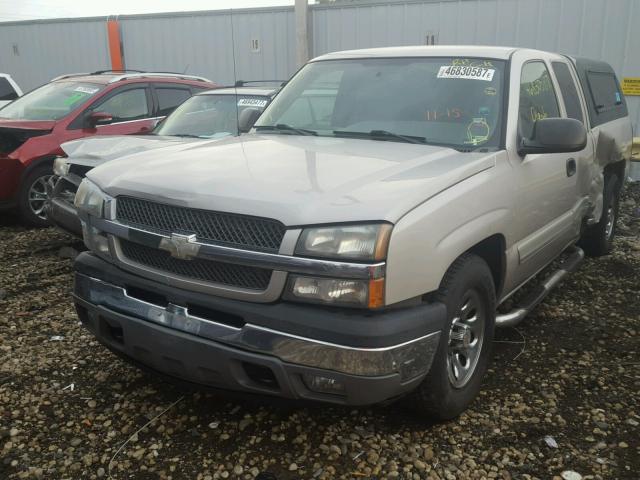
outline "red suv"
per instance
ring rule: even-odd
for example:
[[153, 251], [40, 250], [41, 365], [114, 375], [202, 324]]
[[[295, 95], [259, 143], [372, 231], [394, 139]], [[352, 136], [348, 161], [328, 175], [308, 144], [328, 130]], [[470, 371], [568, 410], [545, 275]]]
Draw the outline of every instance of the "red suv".
[[194, 93], [218, 86], [205, 78], [179, 74], [101, 71], [90, 74], [77, 74], [58, 77], [49, 83], [30, 92], [0, 109], [0, 210], [17, 209], [26, 223], [38, 226], [48, 225], [48, 221], [45, 207], [54, 182], [52, 167], [54, 157], [64, 155], [59, 145], [67, 141], [93, 135], [139, 134], [151, 131], [156, 123]]

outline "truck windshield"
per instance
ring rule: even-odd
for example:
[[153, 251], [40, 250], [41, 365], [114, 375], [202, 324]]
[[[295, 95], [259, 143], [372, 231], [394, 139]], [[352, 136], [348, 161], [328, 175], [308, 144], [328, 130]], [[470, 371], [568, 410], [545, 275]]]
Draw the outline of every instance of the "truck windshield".
[[184, 102], [155, 129], [153, 133], [157, 135], [179, 136], [205, 138], [214, 138], [232, 135], [238, 135], [238, 125], [237, 118], [238, 114], [248, 107], [262, 109], [268, 104], [268, 97], [252, 95], [218, 94], [203, 94], [192, 97]]
[[363, 138], [378, 140], [445, 145], [462, 150], [481, 148], [498, 149], [500, 142], [505, 61], [494, 59], [438, 57], [413, 57], [409, 58], [379, 58], [318, 61], [308, 64], [289, 82], [256, 122], [256, 131], [263, 133], [292, 134]]
[[15, 100], [0, 110], [0, 118], [23, 120], [56, 120], [61, 119], [81, 105], [87, 100], [103, 89], [103, 85], [85, 82], [58, 81], [47, 84], [34, 90]]

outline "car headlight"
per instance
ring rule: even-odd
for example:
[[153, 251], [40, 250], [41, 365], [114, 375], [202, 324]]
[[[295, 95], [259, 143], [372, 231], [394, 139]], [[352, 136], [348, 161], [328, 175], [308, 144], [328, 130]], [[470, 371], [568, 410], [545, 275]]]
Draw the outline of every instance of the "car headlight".
[[[309, 228], [304, 230], [298, 240], [295, 251], [295, 255], [345, 261], [368, 262], [378, 262], [386, 259], [392, 225], [387, 223], [376, 223], [374, 224], [364, 224]], [[289, 275], [286, 291], [284, 298], [288, 300], [341, 306], [360, 307], [374, 309], [384, 306], [385, 279], [377, 277], [368, 279], [356, 279], [321, 277], [302, 275]]]
[[302, 231], [295, 250], [295, 255], [357, 261], [372, 260], [382, 260], [386, 258], [387, 251], [392, 225], [386, 223], [347, 225], [342, 226], [309, 228]]
[[108, 237], [102, 232], [96, 228], [87, 224], [85, 221], [81, 221], [82, 227], [83, 239], [86, 247], [93, 252], [106, 257], [110, 256], [110, 250]]
[[286, 292], [285, 299], [313, 303], [319, 303], [338, 306], [344, 306], [359, 307], [375, 309], [384, 305], [384, 278], [372, 280], [358, 280], [303, 276], [299, 275], [290, 275]]
[[107, 196], [101, 191], [99, 187], [87, 179], [85, 178], [81, 183], [76, 194], [74, 204], [80, 210], [96, 217], [103, 217], [104, 205]]
[[57, 157], [54, 161], [53, 166], [53, 170], [54, 174], [60, 177], [66, 176], [69, 172], [70, 166], [65, 157]]

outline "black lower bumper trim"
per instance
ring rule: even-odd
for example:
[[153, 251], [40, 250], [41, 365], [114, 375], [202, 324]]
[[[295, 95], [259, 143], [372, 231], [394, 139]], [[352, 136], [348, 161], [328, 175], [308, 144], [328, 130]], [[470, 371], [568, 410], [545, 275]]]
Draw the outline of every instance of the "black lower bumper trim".
[[8, 211], [15, 210], [17, 207], [17, 203], [14, 199], [11, 199], [7, 200], [0, 200], [0, 211]]
[[[398, 374], [373, 377], [350, 375], [287, 363], [273, 357], [245, 351], [105, 309], [76, 298], [76, 307], [81, 321], [96, 337], [99, 341], [118, 354], [137, 364], [167, 376], [191, 383], [221, 389], [294, 399], [302, 399], [350, 405], [365, 405], [377, 403], [400, 396], [412, 390], [423, 378], [417, 377], [403, 383]], [[308, 389], [302, 375], [318, 375], [330, 378], [343, 385], [345, 390], [340, 394], [317, 393]]]
[[82, 229], [80, 220], [78, 216], [75, 206], [60, 198], [56, 197], [53, 197], [50, 202], [48, 214], [49, 219], [57, 226], [68, 232], [80, 237], [82, 236]]

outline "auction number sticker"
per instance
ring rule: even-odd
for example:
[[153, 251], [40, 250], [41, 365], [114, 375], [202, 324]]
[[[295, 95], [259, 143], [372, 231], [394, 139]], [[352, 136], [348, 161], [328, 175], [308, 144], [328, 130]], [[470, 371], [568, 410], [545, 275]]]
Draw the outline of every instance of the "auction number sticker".
[[472, 80], [492, 81], [495, 69], [482, 67], [466, 66], [441, 66], [437, 75], [437, 78], [474, 79]]
[[268, 101], [269, 100], [263, 99], [256, 99], [242, 98], [244, 99], [239, 99], [237, 104], [238, 106], [255, 107], [263, 108], [267, 105]]
[[75, 92], [78, 92], [91, 95], [95, 93], [100, 89], [96, 88], [79, 86], [74, 89]]

